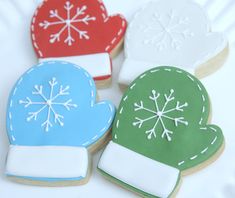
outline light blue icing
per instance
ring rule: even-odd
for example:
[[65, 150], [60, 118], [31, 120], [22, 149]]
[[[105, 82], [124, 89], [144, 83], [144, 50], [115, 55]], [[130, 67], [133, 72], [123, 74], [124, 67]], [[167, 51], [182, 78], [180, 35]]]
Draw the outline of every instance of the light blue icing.
[[[21, 179], [25, 179], [34, 181], [38, 181], [39, 179], [39, 181], [52, 182], [58, 182], [62, 181], [60, 182], [67, 181], [78, 181], [86, 178], [82, 177], [70, 178], [48, 178], [40, 177], [40, 178], [24, 176], [17, 176], [17, 178]], [[14, 175], [8, 174], [6, 175], [10, 177], [12, 176], [15, 177]]]
[[[17, 82], [10, 95], [7, 116], [7, 129], [11, 145], [38, 146], [42, 145], [65, 146], [81, 146], [88, 147], [98, 141], [108, 130], [111, 126], [115, 113], [115, 108], [110, 102], [106, 101], [95, 103], [96, 99], [96, 88], [92, 77], [83, 69], [75, 65], [65, 62], [53, 61], [55, 62], [46, 62], [35, 66], [25, 73]], [[49, 81], [53, 81], [58, 83], [53, 87], [52, 98], [59, 92], [61, 85], [63, 89], [68, 88], [63, 92], [69, 92], [59, 96], [51, 103], [58, 103], [52, 105], [54, 111], [62, 116], [59, 120], [65, 124], [60, 126], [58, 119], [56, 122], [55, 119], [55, 115], [51, 109], [50, 118], [51, 125], [46, 132], [46, 126], [41, 126], [47, 119], [49, 106], [47, 105], [37, 116], [36, 120], [32, 119], [27, 121], [27, 118], [31, 115], [30, 112], [36, 112], [41, 108], [45, 106], [45, 104], [34, 104], [40, 102], [45, 102], [45, 99], [39, 94], [35, 94], [35, 92], [40, 92], [40, 86], [42, 86], [42, 92], [46, 99], [50, 98], [51, 88]], [[69, 110], [64, 106], [66, 102], [71, 105]]]

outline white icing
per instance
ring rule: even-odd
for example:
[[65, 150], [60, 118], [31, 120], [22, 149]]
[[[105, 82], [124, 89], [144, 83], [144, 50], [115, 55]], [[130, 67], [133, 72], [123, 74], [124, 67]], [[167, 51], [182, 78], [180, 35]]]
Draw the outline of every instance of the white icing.
[[[79, 23], [82, 24], [89, 25], [90, 21], [95, 21], [96, 19], [97, 18], [86, 13], [87, 7], [88, 6], [84, 5], [80, 8], [81, 7], [76, 7], [68, 1], [67, 0], [65, 4], [63, 7], [65, 11], [66, 15], [66, 18], [63, 17], [61, 13], [60, 14], [58, 10], [50, 10], [48, 14], [48, 15], [52, 20], [53, 21], [49, 21], [45, 20], [39, 23], [39, 26], [45, 30], [46, 30], [51, 27], [57, 26], [58, 27], [57, 31], [50, 35], [50, 39], [49, 42], [52, 43], [59, 42], [61, 41], [65, 43], [70, 46], [74, 43], [76, 38], [72, 35], [73, 31], [75, 36], [76, 34], [78, 39], [84, 39], [88, 40], [90, 38], [89, 36], [89, 32], [85, 29], [80, 29], [79, 27]], [[67, 35], [64, 40], [61, 40], [61, 36], [65, 31]], [[71, 12], [74, 13], [74, 10], [76, 10], [75, 14], [72, 15]]]
[[97, 54], [85, 55], [73, 56], [63, 57], [43, 58], [39, 59], [39, 62], [52, 61], [58, 60], [63, 61], [70, 62], [82, 67], [94, 78], [99, 77], [106, 76], [110, 76], [112, 71], [111, 70], [111, 62], [110, 57], [108, 53], [99, 53]]
[[163, 198], [169, 197], [169, 195], [173, 192], [178, 180], [179, 174], [179, 170], [173, 167], [160, 163], [128, 149], [111, 141], [108, 145], [103, 153], [98, 165], [98, 168], [110, 175], [125, 183], [152, 195]]
[[87, 173], [88, 163], [88, 153], [86, 149], [82, 147], [51, 146], [15, 146], [11, 145], [9, 151], [6, 166], [6, 173], [9, 175], [28, 177], [49, 178], [71, 178], [86, 177]]
[[132, 81], [139, 75], [150, 68], [158, 66], [177, 66], [187, 70], [194, 70], [199, 66], [212, 58], [222, 51], [227, 45], [227, 41], [222, 33], [210, 32], [210, 25], [207, 17], [202, 8], [195, 3], [185, 0], [179, 2], [174, 0], [166, 0], [164, 1], [159, 1], [151, 2], [141, 9], [135, 16], [128, 28], [125, 40], [125, 54], [127, 59], [122, 68], [119, 78], [119, 82], [123, 84], [128, 84]]
[[[135, 102], [134, 105], [134, 111], [144, 111], [149, 113], [149, 117], [143, 118], [135, 117], [135, 121], [132, 124], [140, 129], [144, 123], [150, 121], [155, 120], [154, 123], [153, 127], [151, 129], [144, 131], [147, 136], [148, 140], [152, 139], [152, 137], [156, 138], [157, 128], [160, 125], [163, 130], [161, 136], [161, 138], [166, 138], [167, 141], [171, 141], [172, 139], [171, 135], [173, 134], [173, 131], [168, 130], [167, 124], [166, 120], [173, 121], [176, 127], [180, 124], [184, 125], [188, 125], [188, 123], [182, 115], [179, 117], [174, 117], [167, 113], [176, 112], [184, 112], [184, 108], [188, 106], [187, 102], [182, 103], [178, 101], [177, 100], [174, 96], [174, 91], [172, 88], [169, 93], [161, 94], [159, 93], [155, 90], [153, 90], [148, 98], [152, 101], [154, 107], [153, 109], [145, 106], [144, 102], [143, 101]], [[159, 97], [163, 97], [165, 101], [161, 106], [158, 101], [159, 100], [160, 100]]]
[[35, 91], [32, 91], [32, 95], [36, 95], [40, 96], [41, 100], [39, 101], [32, 101], [28, 95], [25, 100], [19, 100], [19, 104], [23, 104], [25, 108], [32, 106], [38, 107], [36, 111], [28, 113], [27, 121], [37, 120], [37, 119], [40, 114], [41, 113], [46, 110], [47, 114], [46, 119], [41, 125], [45, 130], [47, 132], [49, 131], [50, 127], [54, 127], [52, 121], [54, 120], [55, 125], [57, 122], [60, 126], [64, 126], [64, 121], [63, 123], [64, 116], [61, 114], [57, 113], [55, 106], [60, 106], [64, 107], [67, 111], [69, 111], [73, 108], [75, 108], [79, 105], [72, 103], [72, 99], [71, 98], [67, 100], [62, 102], [62, 101], [58, 102], [57, 99], [61, 96], [65, 95], [69, 95], [69, 86], [66, 86], [60, 85], [59, 91], [58, 93], [54, 93], [54, 89], [57, 85], [58, 87], [58, 82], [56, 78], [52, 78], [48, 83], [50, 87], [50, 93], [48, 99], [44, 91], [45, 86], [44, 88], [42, 85], [35, 85], [34, 87]]

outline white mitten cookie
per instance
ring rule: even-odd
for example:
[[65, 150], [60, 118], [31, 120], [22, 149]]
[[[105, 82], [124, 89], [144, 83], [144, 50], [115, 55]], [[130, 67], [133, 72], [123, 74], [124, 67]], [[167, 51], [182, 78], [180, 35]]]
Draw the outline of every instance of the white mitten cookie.
[[141, 10], [137, 12], [132, 21], [128, 27], [125, 39], [125, 54], [126, 58], [122, 67], [119, 78], [119, 83], [128, 85], [140, 74], [147, 70], [157, 66], [168, 65], [173, 65], [184, 69], [200, 78], [210, 74], [224, 63], [228, 51], [227, 50], [228, 42], [222, 33], [216, 32], [210, 32], [210, 24], [204, 10], [196, 3], [186, 0], [177, 1], [173, 0], [163, 0], [161, 1], [154, 1], [147, 4]]

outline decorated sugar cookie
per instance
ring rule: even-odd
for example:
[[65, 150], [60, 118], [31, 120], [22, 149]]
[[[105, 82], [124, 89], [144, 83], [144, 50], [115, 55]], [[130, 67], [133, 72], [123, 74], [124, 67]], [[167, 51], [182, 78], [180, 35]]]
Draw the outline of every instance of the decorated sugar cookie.
[[218, 126], [209, 124], [208, 119], [210, 111], [210, 107], [208, 95], [203, 85], [192, 75], [180, 69], [172, 67], [157, 67], [140, 75], [130, 86], [124, 95], [119, 107], [114, 124], [112, 134], [112, 140], [105, 149], [98, 164], [98, 169], [103, 175], [130, 190], [138, 193], [145, 197], [159, 197], [164, 198], [173, 196], [176, 191], [181, 179], [182, 175], [188, 174], [211, 162], [213, 157], [217, 157], [222, 151], [224, 139], [221, 129]]
[[6, 175], [17, 181], [31, 184], [53, 186], [64, 185], [82, 184], [86, 182], [89, 176], [90, 163], [89, 156], [89, 151], [94, 150], [104, 141], [111, 126], [115, 113], [115, 108], [109, 101], [103, 101], [96, 104], [96, 88], [92, 77], [83, 69], [67, 62], [44, 62], [28, 70], [18, 81], [13, 89], [9, 98], [9, 102], [7, 114], [7, 128], [10, 144], [6, 167]]
[[171, 0], [163, 0], [159, 1], [153, 1], [147, 4], [135, 14], [128, 28], [125, 40], [125, 54], [126, 58], [122, 67], [119, 78], [119, 82], [122, 84], [129, 84], [140, 74], [154, 67], [164, 65], [175, 65], [195, 75], [200, 78], [207, 76], [220, 67], [224, 62], [227, 56], [228, 50], [228, 42], [222, 33], [209, 31], [211, 30], [209, 21], [203, 9], [196, 3], [186, 0], [179, 1]]
[[89, 72], [96, 81], [100, 83], [110, 79], [112, 72], [110, 55], [113, 56], [117, 54], [117, 52], [121, 45], [127, 24], [125, 19], [120, 15], [109, 16], [104, 5], [101, 0], [45, 0], [34, 13], [31, 26], [32, 40], [33, 45], [40, 62], [51, 60], [63, 60], [71, 62], [81, 66]]

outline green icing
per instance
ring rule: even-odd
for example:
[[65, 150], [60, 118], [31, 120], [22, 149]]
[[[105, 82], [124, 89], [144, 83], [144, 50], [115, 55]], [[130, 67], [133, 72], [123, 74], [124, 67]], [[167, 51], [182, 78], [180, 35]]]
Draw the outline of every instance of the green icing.
[[[216, 153], [223, 143], [223, 137], [221, 129], [214, 125], [207, 125], [210, 109], [208, 94], [200, 81], [190, 74], [177, 68], [171, 67], [157, 67], [146, 72], [137, 78], [130, 86], [124, 95], [119, 107], [115, 120], [113, 128], [113, 141], [129, 149], [152, 159], [174, 167], [182, 171], [193, 167], [202, 163], [210, 158]], [[147, 132], [154, 128], [152, 135]], [[167, 97], [169, 100], [167, 103]]]

